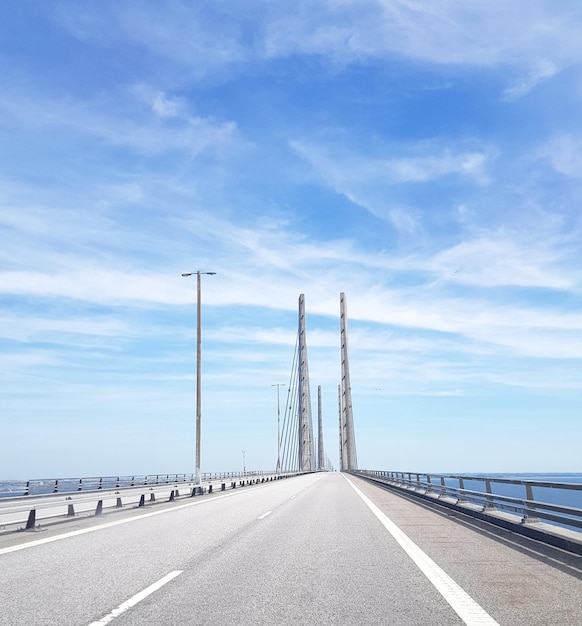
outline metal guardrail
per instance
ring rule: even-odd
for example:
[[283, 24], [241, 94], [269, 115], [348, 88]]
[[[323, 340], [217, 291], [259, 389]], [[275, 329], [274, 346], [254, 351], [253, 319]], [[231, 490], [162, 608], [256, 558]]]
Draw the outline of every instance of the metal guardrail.
[[[158, 474], [156, 475], [110, 476], [100, 477], [60, 478], [0, 481], [0, 498], [30, 495], [42, 495], [52, 493], [66, 493], [78, 491], [89, 491], [107, 489], [119, 489], [143, 486], [160, 485], [174, 483], [194, 483], [194, 474]], [[248, 476], [261, 476], [276, 473], [272, 471], [256, 470], [256, 471], [212, 473], [202, 473], [201, 478], [202, 482], [226, 479], [238, 479]]]
[[[458, 504], [471, 505], [485, 511], [504, 511], [520, 516], [523, 523], [533, 523], [542, 520], [559, 525], [582, 530], [582, 508], [545, 502], [534, 499], [534, 489], [540, 489], [578, 493], [582, 502], [582, 484], [564, 483], [467, 475], [426, 474], [410, 472], [401, 472], [358, 470], [354, 473], [382, 479], [386, 482], [439, 499], [446, 499]], [[512, 485], [520, 487], [524, 497], [498, 494], [493, 488], [498, 485]], [[468, 483], [482, 486], [482, 490], [466, 488]]]
[[[566, 502], [577, 504], [582, 501], [582, 484], [484, 476], [436, 474], [370, 470], [353, 470], [353, 474], [415, 494], [425, 499], [438, 501], [448, 506], [469, 512], [475, 516], [527, 535], [544, 540], [550, 534], [553, 539], [548, 542], [582, 554], [582, 507], [559, 503]], [[549, 502], [536, 499], [535, 492], [555, 501]], [[506, 494], [498, 493], [506, 490]]]
[[[95, 479], [83, 479], [84, 490], [57, 491], [0, 498], [0, 532], [10, 532], [16, 530], [35, 530], [40, 528], [40, 520], [45, 524], [69, 520], [79, 516], [100, 516], [107, 510], [112, 511], [122, 509], [146, 507], [163, 501], [167, 502], [245, 486], [265, 483], [297, 475], [302, 472], [273, 473], [260, 472], [231, 472], [220, 474], [205, 474], [202, 483], [198, 484], [188, 475], [170, 475], [168, 480], [148, 480], [147, 476], [136, 485], [121, 486], [123, 482], [115, 478], [113, 487], [108, 487], [108, 481], [104, 479], [92, 483]], [[71, 481], [80, 479], [62, 479], [58, 481], [42, 481], [60, 487]], [[93, 485], [93, 489], [86, 488]]]

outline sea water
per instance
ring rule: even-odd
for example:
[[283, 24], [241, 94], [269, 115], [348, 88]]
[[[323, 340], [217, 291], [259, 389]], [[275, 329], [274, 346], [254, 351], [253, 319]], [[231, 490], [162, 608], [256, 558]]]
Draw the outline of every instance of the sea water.
[[[524, 485], [503, 483], [497, 483], [494, 479], [502, 479], [551, 483], [555, 487], [533, 486], [533, 497], [536, 502], [545, 503], [574, 508], [582, 509], [582, 490], [561, 489], [558, 485], [562, 483], [582, 485], [582, 473], [500, 473], [484, 474], [469, 474], [481, 479], [486, 478], [491, 479], [491, 490], [495, 495], [506, 496], [521, 499], [526, 499], [526, 489]], [[481, 480], [464, 480], [464, 489], [485, 493], [485, 482]], [[458, 488], [458, 479], [445, 479], [446, 486]]]

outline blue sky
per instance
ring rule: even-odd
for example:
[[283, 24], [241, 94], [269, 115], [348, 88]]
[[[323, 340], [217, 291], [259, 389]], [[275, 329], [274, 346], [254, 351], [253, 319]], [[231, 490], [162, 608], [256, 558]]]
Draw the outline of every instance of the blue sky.
[[0, 4], [0, 418], [2, 422], [0, 476], [9, 478], [194, 471], [196, 280], [180, 273], [197, 270], [218, 272], [203, 278], [203, 471], [241, 470], [244, 450], [247, 468], [274, 469], [276, 453], [276, 383], [288, 383], [296, 338], [298, 296], [304, 292], [314, 417], [317, 385], [322, 385], [326, 451], [337, 468], [337, 385], [339, 381], [339, 293], [345, 292], [348, 304], [352, 387], [359, 464], [361, 468], [445, 472], [581, 471], [582, 347], [581, 199], [582, 195], [582, 4], [536, 0], [435, 0], [197, 1], [24, 1]]

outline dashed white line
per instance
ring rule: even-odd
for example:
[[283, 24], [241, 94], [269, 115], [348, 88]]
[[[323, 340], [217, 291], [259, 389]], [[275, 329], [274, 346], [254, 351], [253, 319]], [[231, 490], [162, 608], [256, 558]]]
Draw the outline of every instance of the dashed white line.
[[260, 520], [261, 520], [265, 518], [271, 514], [272, 512], [273, 511], [268, 511], [262, 515], [257, 518]]
[[124, 602], [114, 609], [107, 615], [100, 619], [91, 623], [89, 626], [103, 626], [110, 623], [114, 619], [122, 614], [159, 589], [182, 573], [182, 571], [173, 571], [168, 574], [142, 591], [138, 593], [128, 600]]
[[346, 477], [350, 485], [398, 543], [464, 622], [468, 626], [500, 626], [497, 622], [447, 574], [427, 555], [359, 489]]

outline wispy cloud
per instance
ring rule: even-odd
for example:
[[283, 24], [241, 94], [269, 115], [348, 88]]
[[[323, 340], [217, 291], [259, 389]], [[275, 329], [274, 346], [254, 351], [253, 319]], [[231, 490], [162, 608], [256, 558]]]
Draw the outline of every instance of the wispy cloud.
[[486, 182], [483, 168], [486, 162], [486, 155], [481, 152], [463, 152], [455, 153], [441, 146], [425, 143], [407, 146], [385, 146], [384, 151], [388, 154], [399, 153], [397, 157], [372, 158], [354, 153], [340, 146], [327, 146], [295, 141], [291, 145], [297, 153], [309, 161], [321, 172], [324, 177], [336, 184], [343, 180], [349, 183], [384, 183], [389, 184], [424, 183], [449, 175], [466, 176], [480, 182]]
[[567, 176], [574, 178], [582, 178], [582, 136], [577, 135], [570, 133], [566, 133], [553, 138], [544, 146], [540, 150], [540, 155], [549, 161], [550, 165], [558, 172]]
[[578, 10], [560, 14], [555, 12], [551, 3], [541, 0], [534, 2], [463, 2], [443, 0], [424, 4], [400, 0], [365, 0], [340, 4], [330, 1], [318, 4], [317, 19], [313, 19], [310, 3], [300, 2], [293, 13], [272, 21], [267, 28], [267, 50], [272, 54], [315, 53], [343, 60], [399, 54], [431, 63], [488, 66], [507, 63], [521, 66], [540, 65], [540, 58], [566, 63], [579, 57], [581, 46], [575, 29], [580, 17]]
[[551, 242], [545, 241], [542, 235], [534, 237], [523, 236], [517, 232], [501, 232], [467, 240], [437, 254], [429, 262], [433, 269], [442, 277], [476, 287], [514, 286], [576, 291], [580, 288], [580, 274], [564, 266], [563, 261], [570, 261], [572, 252], [569, 237], [565, 236], [555, 239]]
[[558, 73], [559, 69], [554, 63], [546, 61], [541, 61], [539, 65], [531, 70], [527, 76], [522, 78], [518, 83], [506, 89], [503, 95], [506, 100], [511, 102], [530, 93], [536, 86], [552, 77]]
[[194, 156], [206, 150], [215, 151], [223, 150], [236, 140], [236, 124], [231, 121], [220, 121], [185, 113], [179, 115], [179, 99], [172, 99], [162, 92], [155, 92], [150, 100], [144, 101], [144, 92], [148, 90], [143, 85], [139, 89], [132, 85], [127, 91], [117, 94], [112, 93], [89, 101], [79, 101], [71, 97], [46, 99], [39, 94], [0, 96], [0, 109], [13, 123], [26, 128], [31, 124], [39, 132], [69, 131], [105, 141], [112, 145], [125, 146], [147, 154], [178, 150]]
[[487, 184], [488, 178], [486, 171], [488, 156], [485, 151], [455, 151], [432, 142], [404, 146], [400, 145], [384, 146], [382, 157], [373, 157], [349, 150], [345, 146], [334, 144], [317, 144], [293, 141], [291, 147], [311, 165], [316, 175], [337, 193], [344, 195], [352, 202], [380, 218], [389, 220], [397, 227], [410, 232], [417, 229], [412, 224], [418, 224], [418, 219], [413, 218], [411, 212], [405, 212], [400, 208], [394, 208], [388, 200], [391, 188], [398, 185], [425, 184], [449, 177], [457, 177], [479, 185]]
[[445, 65], [510, 66], [523, 70], [523, 79], [504, 93], [510, 99], [522, 96], [537, 84], [579, 59], [581, 51], [578, 29], [582, 16], [577, 8], [569, 7], [568, 11], [558, 12], [549, 0], [492, 3], [484, 0], [469, 4], [459, 1], [439, 0], [426, 5], [402, 0], [361, 0], [339, 3], [332, 0], [322, 0], [316, 4], [303, 0], [294, 4], [292, 10], [257, 2], [246, 3], [244, 13], [221, 4], [206, 2], [195, 7], [179, 3], [150, 6], [146, 12], [140, 4], [107, 2], [101, 3], [99, 8], [63, 2], [59, 8], [60, 22], [82, 41], [96, 41], [106, 45], [123, 42], [176, 63], [199, 78], [221, 70], [229, 72], [242, 64], [301, 55], [316, 55], [336, 66], [377, 59], [410, 58], [424, 63]]

